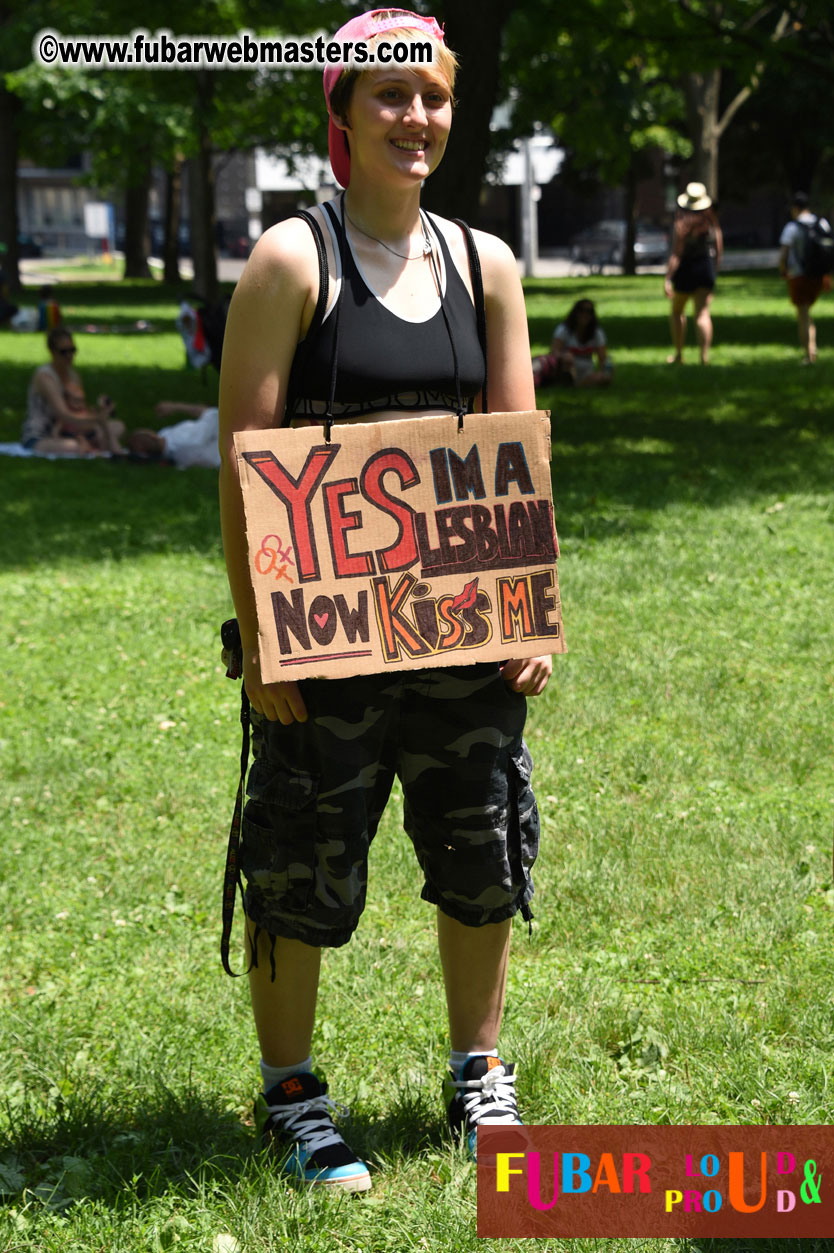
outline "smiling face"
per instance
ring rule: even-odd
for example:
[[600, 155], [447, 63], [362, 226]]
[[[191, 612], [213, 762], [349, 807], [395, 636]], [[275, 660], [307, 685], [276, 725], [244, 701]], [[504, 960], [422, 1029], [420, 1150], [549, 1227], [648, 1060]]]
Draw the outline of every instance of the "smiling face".
[[360, 74], [353, 88], [346, 119], [334, 119], [335, 124], [348, 135], [351, 160], [351, 177], [398, 178], [411, 182], [422, 181], [437, 167], [445, 151], [452, 120], [451, 89], [442, 77], [403, 67]]

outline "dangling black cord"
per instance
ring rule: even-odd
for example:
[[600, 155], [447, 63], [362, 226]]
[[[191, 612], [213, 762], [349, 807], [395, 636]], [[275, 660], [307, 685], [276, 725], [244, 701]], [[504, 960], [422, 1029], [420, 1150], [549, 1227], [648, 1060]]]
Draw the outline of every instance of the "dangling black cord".
[[342, 280], [334, 314], [334, 329], [333, 346], [331, 362], [331, 373], [328, 405], [324, 420], [324, 434], [325, 442], [329, 444], [331, 440], [331, 429], [334, 419], [333, 408], [335, 397], [337, 374], [340, 317], [344, 287], [344, 269], [343, 267]]
[[430, 263], [440, 299], [440, 308], [449, 338], [453, 360], [458, 422], [458, 431], [463, 432], [464, 418], [467, 411], [462, 398], [460, 383], [459, 366], [458, 356], [451, 327], [443, 297], [443, 289], [438, 264], [433, 248], [430, 254]]
[[[248, 769], [250, 734], [250, 705], [245, 688], [242, 684], [240, 718], [242, 730], [242, 739], [240, 763], [240, 777], [228, 842], [223, 893], [221, 951], [221, 959], [224, 971], [233, 978], [238, 976], [230, 967], [229, 952], [236, 895], [238, 891], [243, 895], [239, 858], [242, 812], [244, 803], [246, 774]], [[242, 676], [242, 653], [238, 652], [239, 646], [238, 622], [233, 619], [223, 624], [222, 635], [224, 646], [228, 648], [227, 640], [236, 637], [238, 644], [234, 648], [227, 673], [228, 677], [236, 678]], [[257, 933], [253, 939], [250, 935], [250, 961], [245, 974], [257, 964]]]

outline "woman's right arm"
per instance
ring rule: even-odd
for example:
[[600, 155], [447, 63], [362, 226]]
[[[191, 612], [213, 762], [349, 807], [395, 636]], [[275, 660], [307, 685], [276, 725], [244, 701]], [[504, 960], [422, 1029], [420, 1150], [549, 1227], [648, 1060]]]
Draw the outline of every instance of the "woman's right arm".
[[155, 407], [155, 414], [158, 419], [162, 419], [180, 414], [184, 414], [187, 417], [195, 419], [199, 418], [208, 406], [204, 404], [193, 404], [177, 402], [168, 402], [160, 401]]
[[289, 220], [267, 231], [253, 251], [232, 298], [225, 331], [219, 398], [220, 498], [221, 526], [228, 577], [243, 645], [243, 679], [252, 707], [269, 719], [288, 724], [306, 719], [306, 710], [297, 683], [263, 683], [260, 673], [254, 596], [249, 569], [243, 503], [233, 439], [235, 432], [279, 427], [284, 413], [289, 375], [298, 340], [304, 335], [314, 309], [318, 285], [318, 263], [310, 229], [301, 220]]

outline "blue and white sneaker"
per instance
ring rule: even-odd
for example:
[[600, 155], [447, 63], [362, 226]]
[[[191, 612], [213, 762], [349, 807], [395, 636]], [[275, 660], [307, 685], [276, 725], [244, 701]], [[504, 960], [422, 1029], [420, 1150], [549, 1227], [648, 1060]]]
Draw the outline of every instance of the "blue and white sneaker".
[[334, 1125], [330, 1110], [348, 1113], [345, 1107], [336, 1105], [327, 1095], [327, 1085], [310, 1072], [300, 1072], [276, 1085], [256, 1101], [255, 1117], [262, 1144], [277, 1157], [282, 1172], [300, 1182], [359, 1192], [371, 1189], [371, 1180], [367, 1166], [348, 1147]]
[[516, 1079], [513, 1065], [506, 1065], [499, 1057], [479, 1055], [469, 1058], [457, 1078], [451, 1070], [444, 1084], [444, 1096], [450, 1128], [455, 1136], [465, 1137], [470, 1157], [476, 1161], [477, 1125], [521, 1126], [514, 1087]]

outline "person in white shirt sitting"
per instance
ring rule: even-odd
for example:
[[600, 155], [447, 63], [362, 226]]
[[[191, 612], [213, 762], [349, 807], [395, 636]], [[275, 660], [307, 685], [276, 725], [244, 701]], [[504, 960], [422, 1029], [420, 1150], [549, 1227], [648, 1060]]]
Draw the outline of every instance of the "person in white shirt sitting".
[[533, 358], [534, 381], [537, 388], [554, 385], [607, 386], [613, 379], [613, 365], [607, 352], [606, 336], [598, 321], [593, 301], [582, 298], [574, 304], [566, 318], [554, 330], [550, 354]]
[[141, 427], [128, 435], [128, 446], [135, 459], [170, 462], [182, 469], [198, 466], [219, 469], [220, 459], [218, 444], [218, 408], [198, 404], [163, 401], [156, 405], [155, 412], [159, 420], [179, 414], [188, 415], [185, 419], [171, 426], [164, 427], [157, 431]]

